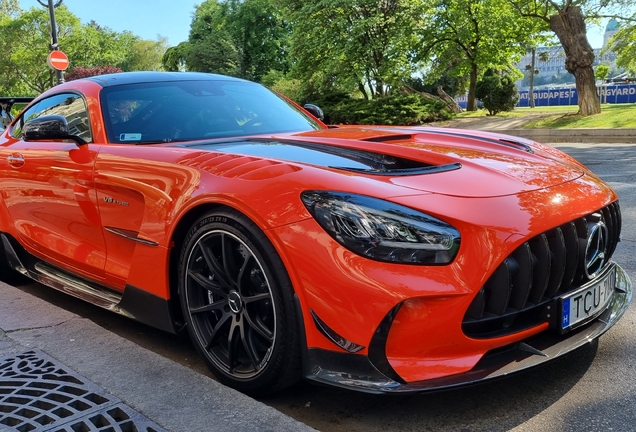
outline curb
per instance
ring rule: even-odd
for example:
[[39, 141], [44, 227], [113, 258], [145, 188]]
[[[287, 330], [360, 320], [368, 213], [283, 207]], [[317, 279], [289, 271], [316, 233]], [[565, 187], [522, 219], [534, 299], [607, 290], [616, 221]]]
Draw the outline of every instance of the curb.
[[548, 143], [570, 142], [577, 143], [597, 143], [601, 142], [608, 143], [636, 143], [636, 129], [630, 128], [604, 129], [594, 129], [590, 128], [584, 129], [510, 129], [487, 128], [481, 129], [490, 132], [511, 135], [529, 139], [539, 142]]

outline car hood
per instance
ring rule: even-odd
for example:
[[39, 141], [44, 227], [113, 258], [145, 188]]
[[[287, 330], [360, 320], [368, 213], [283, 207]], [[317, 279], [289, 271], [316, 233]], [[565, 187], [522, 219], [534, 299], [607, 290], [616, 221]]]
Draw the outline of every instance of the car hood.
[[332, 129], [264, 137], [248, 137], [204, 143], [187, 144], [190, 148], [279, 160], [344, 172], [349, 176], [354, 173], [418, 191], [465, 197], [489, 197], [509, 195], [550, 187], [576, 179], [585, 173], [585, 169], [567, 156], [557, 151], [521, 138], [489, 133], [436, 128], [342, 127]]

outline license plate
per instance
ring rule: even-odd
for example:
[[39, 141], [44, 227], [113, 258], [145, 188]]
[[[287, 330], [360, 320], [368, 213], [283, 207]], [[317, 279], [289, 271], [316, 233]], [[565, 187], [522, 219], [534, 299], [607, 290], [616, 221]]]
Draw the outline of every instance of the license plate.
[[584, 324], [598, 316], [604, 311], [611, 300], [615, 289], [616, 281], [616, 268], [613, 266], [598, 279], [588, 284], [573, 292], [566, 294], [560, 298], [561, 308], [561, 330], [564, 332]]

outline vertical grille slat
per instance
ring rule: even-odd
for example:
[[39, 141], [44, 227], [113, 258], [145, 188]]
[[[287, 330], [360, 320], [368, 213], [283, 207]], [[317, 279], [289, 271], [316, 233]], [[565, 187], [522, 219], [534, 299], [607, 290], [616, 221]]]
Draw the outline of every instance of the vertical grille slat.
[[462, 327], [466, 336], [479, 338], [498, 337], [533, 327], [545, 322], [544, 309], [554, 298], [575, 289], [589, 280], [585, 268], [585, 255], [591, 228], [602, 219], [607, 227], [607, 262], [609, 262], [620, 238], [621, 224], [620, 208], [617, 201], [604, 208], [569, 222], [538, 235], [519, 246], [498, 266], [475, 297], [465, 315]]
[[608, 252], [611, 256], [615, 250], [616, 246], [620, 240], [621, 224], [621, 215], [619, 206], [618, 202], [616, 202], [607, 207], [607, 212], [609, 213], [609, 217], [605, 219], [606, 226], [611, 223], [612, 227], [611, 232], [611, 244]]
[[561, 286], [563, 288], [569, 287], [572, 283], [577, 269], [580, 256], [579, 251], [579, 245], [576, 226], [575, 227], [574, 221], [560, 226], [564, 237], [566, 248], [566, 258], [564, 274]]
[[484, 286], [484, 290], [489, 293], [488, 299], [485, 310], [486, 312], [499, 315], [503, 314], [507, 310], [512, 290], [512, 272], [515, 266], [510, 258], [508, 258], [498, 267], [493, 275], [489, 279]]
[[533, 275], [532, 288], [529, 296], [528, 301], [535, 304], [539, 303], [543, 297], [548, 285], [551, 273], [551, 259], [548, 239], [546, 234], [542, 234], [534, 238], [529, 242], [533, 258]]
[[551, 272], [546, 291], [544, 295], [549, 298], [554, 297], [558, 291], [562, 283], [565, 274], [566, 248], [565, 240], [561, 228], [559, 227], [549, 232], [547, 236], [549, 244], [551, 259]]
[[512, 257], [518, 265], [518, 269], [513, 275], [513, 289], [510, 300], [509, 306], [520, 311], [525, 305], [532, 287], [532, 263], [530, 247], [528, 243], [525, 243], [513, 252]]
[[[615, 238], [615, 234], [614, 229], [615, 231], [616, 225], [615, 220], [610, 209], [611, 205], [601, 210], [603, 222], [605, 223], [607, 229], [608, 235], [608, 239], [611, 243], [614, 238]], [[611, 252], [608, 248], [608, 253], [612, 253]]]

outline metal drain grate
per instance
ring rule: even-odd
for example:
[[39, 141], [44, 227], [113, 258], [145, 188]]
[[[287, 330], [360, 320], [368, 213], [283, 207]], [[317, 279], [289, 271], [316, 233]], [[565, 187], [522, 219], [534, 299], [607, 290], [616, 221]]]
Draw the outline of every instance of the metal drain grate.
[[31, 351], [24, 353], [0, 358], [0, 431], [16, 431], [20, 432], [35, 431], [68, 432], [164, 432], [166, 431], [132, 409], [93, 383], [74, 373], [51, 357], [40, 351]]

